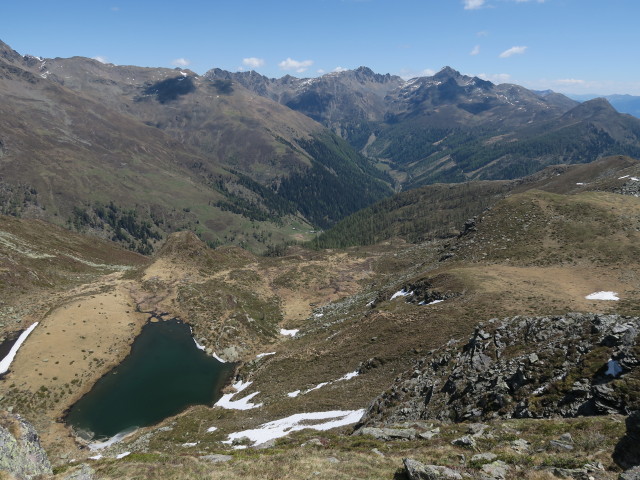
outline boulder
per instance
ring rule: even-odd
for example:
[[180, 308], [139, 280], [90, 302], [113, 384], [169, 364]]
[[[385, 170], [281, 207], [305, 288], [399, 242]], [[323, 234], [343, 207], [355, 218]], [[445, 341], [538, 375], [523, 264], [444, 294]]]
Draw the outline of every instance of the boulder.
[[619, 475], [618, 480], [640, 480], [640, 466], [636, 467], [634, 467], [628, 470], [627, 470]]
[[427, 465], [413, 459], [405, 458], [403, 461], [405, 472], [409, 480], [462, 480], [463, 476], [459, 473], [447, 467], [432, 465]]
[[81, 464], [80, 466], [72, 471], [65, 474], [64, 480], [95, 480], [95, 475], [94, 477], [95, 472], [89, 465], [85, 464]]
[[412, 428], [405, 428], [401, 429], [395, 428], [385, 428], [365, 427], [354, 432], [354, 435], [368, 435], [380, 440], [388, 441], [389, 440], [410, 440], [415, 439], [417, 435], [417, 431]]

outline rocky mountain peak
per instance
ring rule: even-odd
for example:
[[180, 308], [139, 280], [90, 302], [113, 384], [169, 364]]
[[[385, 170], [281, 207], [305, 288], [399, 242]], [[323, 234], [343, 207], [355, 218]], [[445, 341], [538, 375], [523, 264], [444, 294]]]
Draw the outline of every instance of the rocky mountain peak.
[[458, 71], [448, 66], [444, 66], [440, 71], [436, 73], [433, 77], [442, 80], [446, 80], [450, 78], [458, 79], [458, 78], [462, 77], [461, 73]]

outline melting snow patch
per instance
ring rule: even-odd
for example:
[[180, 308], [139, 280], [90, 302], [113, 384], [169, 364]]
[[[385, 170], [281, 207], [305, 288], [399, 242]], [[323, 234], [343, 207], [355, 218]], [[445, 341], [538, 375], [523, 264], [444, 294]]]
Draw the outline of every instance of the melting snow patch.
[[327, 385], [332, 382], [323, 382], [309, 389], [304, 392], [305, 394], [310, 392], [321, 388]]
[[207, 432], [215, 432], [218, 428], [214, 426], [207, 428]]
[[609, 359], [607, 366], [608, 366], [607, 371], [604, 373], [615, 378], [621, 374], [623, 370], [619, 363], [615, 360]]
[[356, 371], [345, 374], [343, 377], [342, 377], [336, 380], [336, 382], [340, 381], [349, 380], [359, 375], [360, 374]]
[[258, 359], [266, 356], [275, 355], [276, 352], [270, 352], [266, 353], [262, 353], [257, 355], [256, 358]]
[[629, 177], [631, 175], [627, 175], [623, 176], [618, 178], [619, 179], [624, 179]]
[[[253, 442], [253, 446], [261, 444], [271, 440], [283, 437], [292, 432], [307, 429], [323, 431], [356, 423], [360, 420], [365, 411], [361, 409], [352, 411], [338, 411], [318, 412], [295, 414], [285, 418], [266, 423], [255, 429], [232, 433], [229, 435], [227, 440], [222, 443], [230, 444], [234, 440], [246, 437]], [[308, 423], [315, 421], [320, 423]]]
[[287, 396], [291, 398], [294, 398], [298, 396], [301, 392], [301, 390], [297, 390], [292, 392], [287, 393]]
[[23, 332], [20, 335], [16, 341], [13, 345], [9, 352], [0, 362], [0, 374], [7, 372], [20, 347], [30, 334], [35, 328], [39, 322], [35, 322]]
[[116, 459], [121, 459], [131, 454], [130, 450], [125, 452], [121, 453], [117, 455], [116, 454]]
[[191, 447], [195, 446], [200, 442], [187, 442], [182, 444], [183, 447]]
[[203, 351], [205, 350], [205, 347], [197, 342], [194, 337], [194, 339], [193, 339], [195, 344], [197, 348]]
[[215, 359], [222, 363], [226, 363], [226, 361], [221, 358], [214, 352], [212, 355]]
[[640, 181], [640, 179], [636, 177], [630, 177], [630, 180], [635, 181]]
[[404, 297], [413, 295], [414, 291], [408, 292], [403, 289], [401, 290], [393, 294], [390, 300], [393, 300], [398, 297]]
[[431, 305], [443, 302], [445, 300], [440, 299], [439, 300], [435, 300], [428, 303], [427, 303], [424, 301], [419, 302], [418, 305]]
[[617, 292], [607, 291], [598, 291], [600, 292], [595, 292], [584, 297], [589, 300], [599, 300], [618, 301], [619, 299]]
[[238, 400], [232, 400], [233, 397], [247, 388], [252, 382], [244, 382], [240, 381], [232, 385], [236, 390], [236, 392], [223, 395], [214, 405], [222, 408], [236, 410], [246, 410], [261, 407], [262, 403], [258, 404], [254, 404], [250, 402], [251, 399], [261, 392], [255, 392], [244, 397]]
[[103, 458], [102, 454], [96, 454], [98, 455], [88, 457], [89, 459], [94, 460], [99, 460]]
[[586, 185], [587, 184], [580, 182], [575, 184], [581, 186]]
[[294, 337], [299, 331], [299, 329], [293, 329], [289, 330], [285, 329], [280, 329], [280, 333], [281, 335], [290, 336]]
[[130, 434], [136, 431], [137, 427], [131, 427], [120, 432], [115, 435], [109, 439], [103, 442], [98, 442], [92, 443], [88, 445], [89, 449], [92, 451], [100, 450], [108, 447], [120, 441]]

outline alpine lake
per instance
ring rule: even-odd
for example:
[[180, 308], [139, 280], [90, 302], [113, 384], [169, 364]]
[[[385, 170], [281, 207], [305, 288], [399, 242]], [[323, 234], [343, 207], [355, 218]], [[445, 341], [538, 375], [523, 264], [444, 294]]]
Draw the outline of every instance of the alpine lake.
[[196, 345], [189, 326], [180, 320], [172, 320], [147, 323], [133, 343], [130, 354], [117, 366], [98, 380], [91, 390], [70, 408], [65, 418], [66, 423], [73, 427], [78, 435], [88, 440], [100, 440], [112, 437], [119, 433], [154, 424], [179, 413], [192, 405], [212, 405], [221, 395], [221, 391], [233, 372], [234, 364], [222, 362], [207, 354]]

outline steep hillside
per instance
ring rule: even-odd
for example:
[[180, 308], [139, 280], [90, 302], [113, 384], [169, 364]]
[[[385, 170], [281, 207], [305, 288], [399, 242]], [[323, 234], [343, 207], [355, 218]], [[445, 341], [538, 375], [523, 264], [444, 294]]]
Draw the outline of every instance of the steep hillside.
[[315, 248], [330, 248], [372, 244], [395, 237], [414, 243], [431, 239], [456, 236], [465, 222], [489, 209], [500, 200], [509, 195], [535, 189], [564, 194], [572, 194], [589, 191], [604, 191], [634, 195], [640, 190], [640, 166], [638, 161], [625, 156], [614, 156], [600, 159], [590, 163], [577, 165], [558, 165], [544, 169], [535, 174], [513, 181], [475, 181], [458, 184], [444, 184], [428, 185], [394, 195], [348, 217], [309, 243]]
[[[235, 243], [263, 250], [267, 243], [294, 239], [302, 226], [309, 231], [309, 222], [324, 227], [390, 193], [382, 174], [343, 141], [305, 116], [225, 82], [210, 82], [186, 71], [105, 65], [87, 58], [43, 59], [23, 57], [2, 43], [0, 89], [4, 97], [0, 127], [2, 194], [8, 198], [2, 212], [37, 216], [115, 239], [140, 252], [149, 253], [162, 235], [180, 229], [192, 229], [212, 244]], [[307, 195], [300, 195], [301, 184], [310, 186]]]
[[[43, 60], [39, 69], [50, 79], [98, 100], [168, 134], [183, 144], [196, 150], [202, 158], [190, 165], [191, 170], [216, 182], [220, 167], [244, 176], [267, 188], [266, 192], [251, 186], [247, 201], [252, 202], [251, 195], [268, 196], [270, 191], [301, 211], [310, 222], [324, 227], [390, 193], [385, 183], [387, 178], [347, 144], [308, 117], [270, 100], [253, 94], [240, 85], [229, 80], [197, 75], [189, 71], [107, 65], [85, 58]], [[247, 189], [246, 182], [227, 187], [231, 194]], [[298, 183], [309, 185], [306, 194], [300, 194]], [[235, 202], [234, 208], [241, 213], [242, 202]]]

